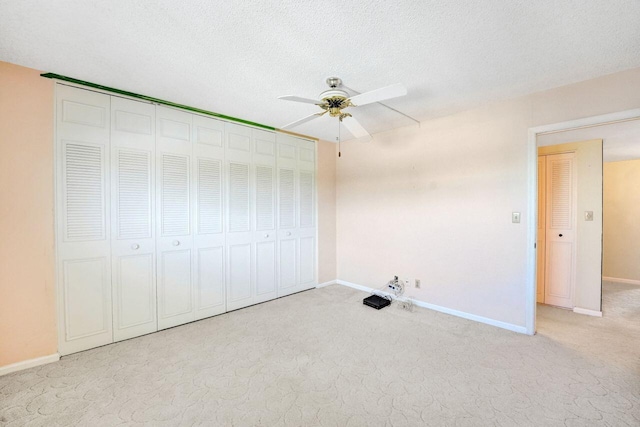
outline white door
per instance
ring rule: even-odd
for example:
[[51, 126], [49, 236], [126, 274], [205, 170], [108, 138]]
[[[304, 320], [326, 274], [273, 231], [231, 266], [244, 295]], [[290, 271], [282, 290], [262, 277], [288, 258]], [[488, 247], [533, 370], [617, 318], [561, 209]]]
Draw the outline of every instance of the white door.
[[573, 293], [575, 278], [575, 265], [576, 203], [577, 185], [575, 161], [575, 153], [547, 155], [546, 172], [546, 240], [545, 285], [545, 303], [566, 308], [573, 308]]
[[312, 141], [298, 139], [298, 175], [299, 179], [298, 184], [298, 222], [299, 244], [298, 258], [299, 278], [299, 290], [305, 290], [313, 288], [317, 285], [316, 274], [316, 221], [315, 162], [315, 145]]
[[56, 219], [58, 323], [58, 352], [64, 355], [113, 342], [112, 323], [111, 282], [109, 157], [110, 153], [110, 96], [58, 84], [56, 88], [57, 95], [56, 120]]
[[117, 97], [111, 97], [111, 142], [112, 234], [112, 275], [114, 342], [157, 331], [154, 222], [153, 217], [154, 198], [155, 130], [155, 105], [129, 100]]
[[192, 127], [192, 115], [178, 110], [156, 106], [156, 157], [157, 183], [156, 187], [157, 255], [158, 329], [163, 329], [179, 325], [194, 320], [192, 254], [193, 250], [191, 201]]
[[296, 184], [298, 180], [298, 150], [297, 139], [289, 135], [277, 134], [278, 158], [277, 162], [278, 168], [277, 180], [278, 186], [277, 211], [278, 229], [278, 297], [298, 292], [299, 275], [298, 271], [299, 245], [297, 222], [297, 209], [298, 189]]
[[536, 245], [537, 257], [537, 303], [545, 303], [545, 267], [546, 255], [545, 246], [546, 228], [545, 224], [546, 212], [546, 156], [538, 156], [538, 208], [537, 239]]
[[277, 247], [276, 224], [276, 138], [275, 133], [252, 129], [254, 176], [255, 187], [254, 198], [255, 196], [253, 222], [255, 249], [255, 289], [253, 302], [257, 303], [277, 298]]
[[225, 127], [226, 151], [227, 187], [226, 195], [227, 199], [227, 269], [226, 273], [227, 293], [227, 310], [233, 310], [251, 305], [253, 301], [254, 266], [255, 262], [252, 225], [253, 176], [251, 163], [252, 159], [251, 128], [226, 122]]
[[225, 285], [225, 239], [223, 203], [224, 199], [224, 122], [209, 118], [193, 115], [193, 198], [195, 206], [194, 249], [195, 253], [194, 266], [195, 287], [194, 300], [196, 320], [226, 312]]

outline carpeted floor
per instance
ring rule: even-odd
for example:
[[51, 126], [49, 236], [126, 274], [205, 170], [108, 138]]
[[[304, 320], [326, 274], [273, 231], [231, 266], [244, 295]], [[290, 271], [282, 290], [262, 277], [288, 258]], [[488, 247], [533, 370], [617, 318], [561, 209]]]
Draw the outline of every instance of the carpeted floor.
[[640, 426], [640, 287], [607, 283], [604, 295], [604, 318], [595, 318], [541, 305], [538, 311], [538, 335], [531, 337], [423, 309], [407, 312], [393, 305], [378, 312], [362, 305], [363, 293], [336, 285], [314, 290], [154, 334], [65, 357], [59, 362], [0, 377], [0, 426], [44, 426], [67, 425], [107, 426], [143, 424], [157, 426], [281, 426], [439, 425], [466, 426]]

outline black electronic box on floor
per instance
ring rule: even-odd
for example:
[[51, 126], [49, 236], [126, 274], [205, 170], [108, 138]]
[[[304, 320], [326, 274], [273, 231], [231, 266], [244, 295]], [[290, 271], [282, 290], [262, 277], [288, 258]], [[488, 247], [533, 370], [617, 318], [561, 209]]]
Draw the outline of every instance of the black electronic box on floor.
[[380, 309], [387, 306], [391, 303], [390, 299], [385, 298], [378, 295], [372, 295], [362, 300], [363, 304], [374, 308], [379, 310]]

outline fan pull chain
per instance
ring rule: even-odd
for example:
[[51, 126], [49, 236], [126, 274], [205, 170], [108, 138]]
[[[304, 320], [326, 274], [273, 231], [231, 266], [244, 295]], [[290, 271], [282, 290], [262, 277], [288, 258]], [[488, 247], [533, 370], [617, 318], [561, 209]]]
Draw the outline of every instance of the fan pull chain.
[[341, 125], [341, 120], [338, 120], [338, 136], [339, 152], [338, 157], [341, 157], [341, 136], [340, 132], [341, 128], [340, 123]]

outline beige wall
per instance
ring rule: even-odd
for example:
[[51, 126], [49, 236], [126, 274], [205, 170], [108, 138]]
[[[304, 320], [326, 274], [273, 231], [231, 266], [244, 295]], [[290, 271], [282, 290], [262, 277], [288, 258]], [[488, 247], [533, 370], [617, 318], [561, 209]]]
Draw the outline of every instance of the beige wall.
[[[541, 155], [574, 152], [576, 153], [577, 172], [577, 211], [576, 254], [576, 276], [573, 302], [575, 307], [596, 311], [601, 311], [602, 242], [602, 190], [603, 186], [602, 175], [602, 140], [591, 140], [579, 142], [540, 147], [537, 152]], [[593, 221], [585, 221], [584, 211], [593, 211]], [[544, 143], [544, 136], [538, 139], [539, 144]]]
[[604, 257], [603, 276], [614, 278], [640, 281], [640, 160], [630, 160], [608, 163], [604, 163]]
[[[354, 141], [343, 144], [343, 154], [337, 163], [337, 239], [338, 279], [378, 288], [394, 275], [422, 279], [422, 289], [409, 289], [409, 295], [426, 302], [518, 326], [525, 326], [527, 245], [526, 227], [533, 218], [527, 218], [528, 167], [527, 128], [640, 107], [640, 68], [474, 109], [446, 117], [426, 121], [421, 124], [375, 135], [373, 142], [367, 144]], [[513, 211], [522, 212], [522, 223], [510, 223]]]
[[2, 239], [0, 245], [0, 366], [56, 353], [57, 349], [56, 338], [54, 276], [53, 187], [53, 81], [39, 77], [38, 71], [0, 62], [0, 235]]
[[319, 255], [318, 259], [319, 267], [319, 283], [324, 283], [333, 281], [337, 278], [336, 273], [336, 169], [336, 159], [337, 157], [336, 144], [321, 140], [318, 143], [318, 215]]

